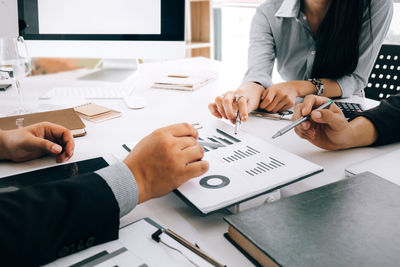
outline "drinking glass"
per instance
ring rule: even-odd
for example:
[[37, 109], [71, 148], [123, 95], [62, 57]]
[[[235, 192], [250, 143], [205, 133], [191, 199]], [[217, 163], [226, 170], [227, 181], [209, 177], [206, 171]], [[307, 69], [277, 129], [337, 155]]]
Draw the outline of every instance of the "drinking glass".
[[31, 69], [31, 60], [28, 54], [27, 47], [23, 37], [19, 36], [18, 37], [12, 36], [7, 36], [3, 37], [0, 37], [0, 70], [7, 70], [10, 77], [10, 81], [14, 79], [18, 97], [18, 108], [11, 114], [20, 114], [27, 113], [27, 111], [24, 107], [21, 91], [20, 81], [24, 78], [30, 73]]

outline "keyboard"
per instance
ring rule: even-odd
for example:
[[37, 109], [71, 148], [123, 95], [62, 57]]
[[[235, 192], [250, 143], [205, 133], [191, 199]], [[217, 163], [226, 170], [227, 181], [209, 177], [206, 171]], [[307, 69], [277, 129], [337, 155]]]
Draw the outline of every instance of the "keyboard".
[[364, 110], [364, 109], [361, 104], [356, 103], [344, 102], [335, 102], [335, 103], [342, 111], [345, 117], [349, 119], [350, 118], [356, 115]]
[[88, 99], [120, 99], [130, 95], [134, 87], [120, 87], [115, 87], [57, 87], [50, 90], [43, 95], [38, 98], [43, 99], [49, 99], [57, 97], [62, 97], [60, 98], [69, 97], [80, 97]]

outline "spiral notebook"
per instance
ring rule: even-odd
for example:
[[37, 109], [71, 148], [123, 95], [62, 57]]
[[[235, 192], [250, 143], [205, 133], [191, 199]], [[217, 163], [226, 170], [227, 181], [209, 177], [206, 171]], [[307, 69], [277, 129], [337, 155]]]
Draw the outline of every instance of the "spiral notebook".
[[114, 110], [108, 108], [94, 103], [88, 103], [83, 105], [74, 108], [78, 115], [82, 118], [89, 121], [96, 122], [100, 122], [111, 119], [116, 118], [121, 116], [121, 112]]

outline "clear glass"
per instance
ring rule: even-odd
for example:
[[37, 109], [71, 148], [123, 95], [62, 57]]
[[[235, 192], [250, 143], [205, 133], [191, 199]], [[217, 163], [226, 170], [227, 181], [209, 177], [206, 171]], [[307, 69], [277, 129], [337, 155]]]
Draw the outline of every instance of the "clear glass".
[[8, 36], [10, 37], [0, 37], [0, 77], [3, 83], [9, 82], [14, 84], [17, 90], [18, 98], [18, 107], [10, 114], [23, 114], [28, 112], [24, 107], [21, 91], [20, 81], [28, 75], [31, 71], [31, 62], [24, 39], [20, 36], [16, 37]]

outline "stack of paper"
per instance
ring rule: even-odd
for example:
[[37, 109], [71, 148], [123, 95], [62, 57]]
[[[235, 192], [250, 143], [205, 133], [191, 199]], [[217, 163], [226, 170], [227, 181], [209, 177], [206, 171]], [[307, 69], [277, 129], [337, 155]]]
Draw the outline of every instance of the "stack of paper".
[[176, 73], [172, 73], [168, 75], [157, 80], [152, 87], [155, 88], [180, 90], [193, 91], [205, 85], [217, 77], [217, 72], [208, 70], [202, 71], [195, 71]]

